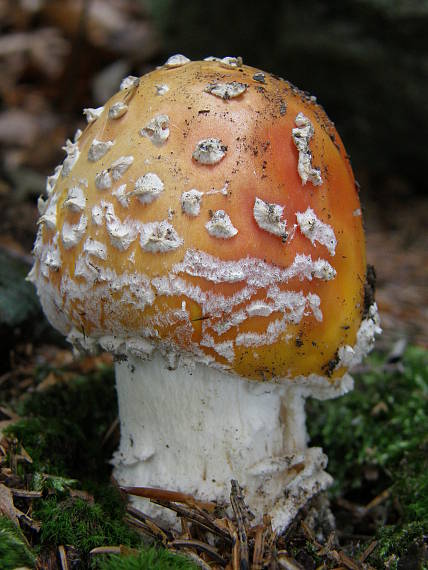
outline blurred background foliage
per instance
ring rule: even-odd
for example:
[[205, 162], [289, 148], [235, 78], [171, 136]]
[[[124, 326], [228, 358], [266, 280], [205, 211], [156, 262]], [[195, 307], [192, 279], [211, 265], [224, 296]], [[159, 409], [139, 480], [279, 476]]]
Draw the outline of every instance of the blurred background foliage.
[[181, 2], [177, 0], [151, 0], [153, 15], [162, 34], [167, 52], [183, 51], [188, 57], [198, 59], [208, 55], [239, 54], [250, 64], [283, 76], [317, 96], [337, 125], [351, 156], [357, 172], [369, 170], [372, 177], [399, 176], [412, 181], [415, 193], [425, 191], [426, 138], [428, 131], [428, 43], [425, 38], [428, 27], [428, 2], [423, 0], [344, 0], [340, 3], [309, 0], [304, 2], [273, 0], [269, 2], [249, 2], [221, 0], [214, 2]]
[[[38, 83], [37, 73], [48, 75], [47, 102], [63, 112], [80, 114], [82, 102], [100, 104], [118, 88], [115, 79], [131, 71], [141, 73], [163, 62], [171, 53], [183, 53], [193, 60], [212, 55], [241, 55], [246, 63], [278, 74], [317, 96], [337, 125], [352, 158], [355, 170], [365, 179], [367, 170], [372, 180], [385, 176], [411, 182], [412, 192], [423, 192], [425, 188], [426, 138], [428, 131], [428, 43], [425, 38], [428, 27], [428, 0], [344, 0], [340, 2], [272, 0], [268, 2], [218, 0], [211, 2], [172, 0], [22, 0], [15, 2], [0, 0], [0, 15], [3, 26], [3, 38], [0, 44], [0, 57], [11, 50], [11, 32], [27, 32], [39, 27], [39, 35], [30, 48], [33, 53], [21, 78], [23, 85]], [[7, 89], [16, 77], [16, 62], [13, 77], [2, 76], [2, 106], [13, 104]], [[9, 50], [3, 49], [9, 35]], [[2, 136], [0, 120], [0, 144]]]

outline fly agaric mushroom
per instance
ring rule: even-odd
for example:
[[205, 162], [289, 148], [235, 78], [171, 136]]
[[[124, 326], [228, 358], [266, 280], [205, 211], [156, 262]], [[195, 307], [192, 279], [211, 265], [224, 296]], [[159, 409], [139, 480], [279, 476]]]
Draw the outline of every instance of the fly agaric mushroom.
[[117, 358], [115, 363], [121, 425], [121, 444], [114, 458], [116, 480], [122, 485], [157, 487], [189, 493], [200, 499], [227, 501], [231, 479], [238, 480], [258, 518], [269, 512], [275, 528], [282, 531], [305, 502], [332, 482], [325, 469], [327, 459], [320, 448], [308, 448], [304, 404], [308, 395], [323, 399], [338, 396], [353, 388], [348, 369], [362, 359], [373, 346], [375, 333], [380, 332], [376, 307], [366, 281], [366, 260], [360, 205], [350, 164], [337, 131], [315, 100], [276, 76], [243, 65], [238, 57], [190, 62], [185, 56], [174, 56], [163, 66], [141, 78], [128, 77], [104, 108], [84, 110], [90, 125], [64, 146], [67, 156], [47, 182], [47, 200], [38, 201], [41, 214], [34, 250], [35, 264], [30, 274], [48, 319], [77, 349], [111, 351]]

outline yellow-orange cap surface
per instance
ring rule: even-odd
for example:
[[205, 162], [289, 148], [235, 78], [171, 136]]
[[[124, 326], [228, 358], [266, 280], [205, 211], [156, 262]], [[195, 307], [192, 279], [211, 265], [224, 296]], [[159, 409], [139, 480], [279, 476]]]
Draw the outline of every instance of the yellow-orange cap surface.
[[189, 355], [250, 379], [265, 380], [316, 375], [335, 379], [346, 371], [336, 363], [339, 348], [354, 345], [363, 318], [366, 271], [365, 248], [360, 207], [352, 172], [340, 138], [322, 108], [288, 82], [232, 59], [191, 62], [179, 57], [139, 79], [129, 78], [102, 109], [86, 111], [90, 123], [74, 143], [66, 143], [67, 158], [49, 181], [49, 199], [41, 205], [42, 214], [34, 252], [37, 260], [31, 274], [51, 323], [68, 335], [98, 342], [105, 348], [139, 350], [150, 345]]

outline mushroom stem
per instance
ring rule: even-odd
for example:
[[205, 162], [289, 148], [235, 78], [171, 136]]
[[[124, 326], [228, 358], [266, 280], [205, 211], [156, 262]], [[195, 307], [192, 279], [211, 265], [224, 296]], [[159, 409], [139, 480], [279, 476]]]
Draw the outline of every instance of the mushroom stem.
[[[121, 423], [121, 444], [113, 459], [115, 467], [114, 475], [120, 485], [164, 488], [191, 494], [201, 500], [216, 500], [221, 503], [228, 503], [231, 479], [237, 479], [244, 490], [246, 500], [259, 521], [265, 512], [271, 514], [274, 528], [281, 531], [292, 521], [297, 511], [315, 494], [329, 485], [333, 479], [324, 471], [327, 460], [320, 448], [308, 448], [305, 421], [305, 389], [290, 383], [262, 383], [252, 382], [200, 363], [192, 370], [179, 365], [175, 370], [168, 369], [167, 362], [159, 352], [155, 352], [150, 360], [142, 360], [129, 355], [127, 360], [116, 363], [116, 375]], [[171, 522], [166, 508], [162, 514], [158, 507], [141, 498], [133, 498], [134, 504], [144, 512], [166, 522]]]

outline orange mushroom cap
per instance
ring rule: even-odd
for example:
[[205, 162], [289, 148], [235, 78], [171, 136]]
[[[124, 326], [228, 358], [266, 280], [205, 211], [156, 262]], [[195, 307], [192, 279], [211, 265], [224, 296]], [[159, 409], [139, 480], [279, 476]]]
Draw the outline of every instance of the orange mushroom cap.
[[331, 121], [315, 100], [280, 78], [245, 65], [235, 58], [191, 62], [184, 58], [171, 58], [166, 65], [138, 79], [130, 77], [101, 110], [86, 110], [90, 123], [75, 143], [67, 142], [67, 158], [49, 182], [49, 201], [41, 204], [40, 228], [34, 251], [36, 260], [32, 275], [51, 323], [75, 340], [94, 342], [118, 351], [143, 352], [151, 346], [187, 355], [243, 377], [256, 380], [289, 379], [315, 374], [331, 381], [340, 379], [346, 370], [337, 357], [341, 347], [355, 345], [364, 313], [364, 287], [366, 280], [365, 246], [360, 206], [353, 174], [343, 144]]

